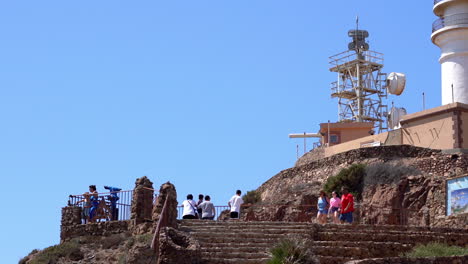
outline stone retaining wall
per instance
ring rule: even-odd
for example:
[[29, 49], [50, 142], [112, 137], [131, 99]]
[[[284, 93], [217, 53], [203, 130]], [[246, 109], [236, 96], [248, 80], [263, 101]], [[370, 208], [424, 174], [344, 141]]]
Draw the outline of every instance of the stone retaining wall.
[[461, 264], [468, 263], [468, 255], [464, 256], [441, 257], [425, 258], [386, 258], [370, 259], [350, 261], [344, 264]]
[[73, 238], [83, 236], [108, 236], [112, 234], [118, 234], [129, 231], [129, 226], [130, 220], [128, 221], [111, 221], [95, 223], [85, 224], [77, 224], [64, 226], [63, 224], [61, 227], [61, 232], [60, 236], [61, 238], [61, 242], [67, 241]]

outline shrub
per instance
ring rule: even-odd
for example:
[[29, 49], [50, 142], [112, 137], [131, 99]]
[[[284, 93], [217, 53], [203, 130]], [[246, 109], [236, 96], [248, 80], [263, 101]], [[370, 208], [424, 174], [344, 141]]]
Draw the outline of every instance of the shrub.
[[326, 182], [324, 186], [325, 192], [330, 193], [333, 191], [340, 191], [343, 186], [349, 188], [349, 192], [355, 196], [357, 200], [360, 200], [362, 195], [364, 181], [366, 165], [362, 164], [354, 164], [349, 167], [342, 169], [337, 175], [329, 177]]
[[81, 260], [84, 256], [80, 249], [79, 243], [75, 240], [70, 241], [66, 242], [53, 246], [46, 248], [38, 253], [29, 263], [32, 264], [55, 263], [61, 258], [68, 258], [72, 260]]
[[310, 246], [307, 240], [296, 238], [294, 239], [286, 239], [282, 241], [270, 250], [271, 259], [266, 263], [271, 264], [310, 264], [319, 263], [313, 253], [310, 249]]
[[390, 184], [397, 183], [403, 176], [414, 175], [419, 175], [422, 173], [418, 169], [400, 164], [375, 163], [367, 166], [365, 170], [366, 174], [364, 178], [364, 185]]
[[459, 255], [468, 255], [468, 248], [464, 248], [455, 246], [448, 246], [448, 245], [435, 242], [424, 245], [418, 245], [412, 249], [412, 251], [406, 253], [405, 256], [410, 257], [439, 257]]
[[242, 198], [245, 204], [254, 204], [260, 201], [261, 201], [261, 196], [260, 192], [259, 192], [255, 190], [251, 190], [253, 191], [248, 191]]

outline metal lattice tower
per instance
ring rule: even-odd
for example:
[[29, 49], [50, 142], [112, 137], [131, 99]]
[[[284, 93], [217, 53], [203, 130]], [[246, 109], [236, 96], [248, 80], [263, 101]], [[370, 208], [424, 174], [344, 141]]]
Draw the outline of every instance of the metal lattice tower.
[[386, 118], [387, 106], [382, 103], [382, 98], [387, 98], [386, 79], [386, 73], [382, 73], [383, 63], [383, 54], [373, 51], [369, 51], [369, 46], [365, 39], [369, 36], [368, 31], [355, 29], [348, 32], [353, 41], [348, 46], [349, 50], [345, 51], [329, 58], [330, 66], [330, 72], [338, 72], [338, 79], [331, 84], [331, 94], [332, 98], [338, 98], [339, 122], [373, 122], [375, 132], [379, 133], [387, 130]]

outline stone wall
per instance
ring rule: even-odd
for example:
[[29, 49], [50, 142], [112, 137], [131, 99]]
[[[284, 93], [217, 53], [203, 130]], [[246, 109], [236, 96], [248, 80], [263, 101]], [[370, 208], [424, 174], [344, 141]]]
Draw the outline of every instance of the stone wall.
[[81, 224], [81, 220], [82, 208], [78, 206], [66, 206], [68, 207], [63, 207], [62, 210], [61, 225], [64, 226], [77, 225]]
[[131, 220], [127, 221], [112, 221], [95, 223], [81, 224], [81, 214], [82, 208], [77, 206], [69, 206], [62, 208], [61, 231], [61, 241], [66, 241], [72, 238], [85, 235], [107, 236], [108, 235], [131, 231], [136, 234], [140, 234], [148, 232], [152, 225], [153, 195], [154, 197], [153, 183], [145, 176], [136, 180], [135, 188], [133, 192], [131, 214]]
[[67, 241], [73, 238], [83, 236], [108, 236], [114, 234], [118, 234], [129, 231], [129, 221], [109, 221], [103, 222], [84, 224], [61, 225], [61, 242]]
[[154, 195], [153, 184], [145, 175], [144, 177], [138, 178], [135, 183], [135, 187], [133, 193], [132, 205], [131, 212], [131, 219], [133, 219], [135, 224], [137, 225], [144, 222], [153, 220], [152, 219], [153, 199]]
[[168, 182], [161, 185], [158, 198], [155, 205], [153, 209], [152, 217], [155, 228], [161, 216], [163, 207], [167, 199], [166, 218], [166, 224], [168, 227], [177, 228], [177, 203], [178, 205], [177, 198], [177, 193], [174, 185]]
[[350, 261], [344, 264], [459, 264], [468, 263], [468, 256], [453, 256], [451, 257], [443, 257], [421, 258], [383, 258], [369, 259]]

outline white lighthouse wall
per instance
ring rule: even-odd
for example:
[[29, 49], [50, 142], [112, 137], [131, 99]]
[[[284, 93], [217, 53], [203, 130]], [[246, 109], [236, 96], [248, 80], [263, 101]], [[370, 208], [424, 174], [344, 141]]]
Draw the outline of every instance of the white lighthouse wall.
[[[468, 79], [468, 55], [463, 57], [453, 57], [441, 64], [442, 74], [442, 106], [453, 102], [460, 102], [468, 105], [468, 85], [467, 87]], [[452, 83], [453, 85], [453, 99], [452, 96]]]
[[441, 49], [441, 56], [439, 60], [441, 67], [442, 95], [442, 105], [452, 103], [452, 83], [453, 85], [453, 102], [460, 102], [468, 105], [468, 30], [465, 28], [458, 28], [455, 26], [451, 29], [447, 28], [445, 32], [437, 35], [434, 41]]
[[453, 4], [448, 5], [443, 12], [444, 16], [453, 15], [453, 14], [468, 13], [468, 2], [466, 1], [459, 1], [457, 2], [453, 2]]

